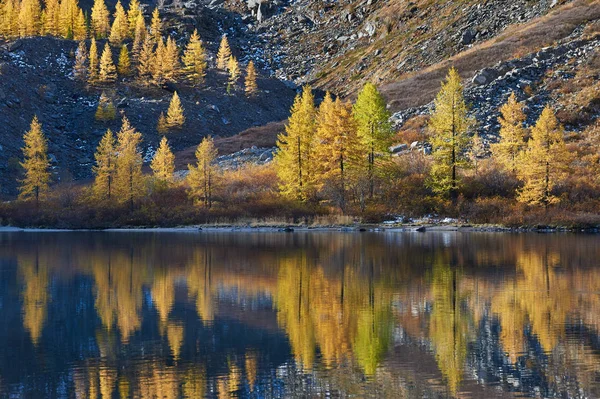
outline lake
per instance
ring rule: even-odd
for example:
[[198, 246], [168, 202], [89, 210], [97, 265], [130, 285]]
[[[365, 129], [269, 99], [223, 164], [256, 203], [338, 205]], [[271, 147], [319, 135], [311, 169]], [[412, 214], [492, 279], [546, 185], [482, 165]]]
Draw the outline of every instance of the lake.
[[293, 232], [0, 232], [0, 398], [292, 398], [296, 397], [489, 398], [539, 397], [600, 398], [600, 236], [586, 235], [433, 232], [421, 233]]

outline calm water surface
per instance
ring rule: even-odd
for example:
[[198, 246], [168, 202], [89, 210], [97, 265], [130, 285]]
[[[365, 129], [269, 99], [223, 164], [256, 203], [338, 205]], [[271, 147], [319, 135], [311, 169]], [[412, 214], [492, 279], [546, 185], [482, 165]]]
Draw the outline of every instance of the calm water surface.
[[169, 233], [144, 232], [46, 233], [0, 233], [0, 398], [278, 398], [282, 397], [501, 398], [525, 397], [600, 398], [600, 236], [433, 233]]

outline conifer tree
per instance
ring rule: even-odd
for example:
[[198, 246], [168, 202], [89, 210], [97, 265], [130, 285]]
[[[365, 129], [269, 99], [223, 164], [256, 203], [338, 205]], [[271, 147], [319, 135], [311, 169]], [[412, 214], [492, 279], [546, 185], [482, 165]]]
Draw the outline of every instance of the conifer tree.
[[546, 207], [560, 201], [552, 192], [554, 188], [564, 177], [570, 162], [571, 156], [566, 148], [563, 137], [564, 132], [551, 107], [547, 106], [543, 111], [535, 126], [531, 129], [531, 137], [527, 144], [527, 148], [518, 159], [517, 176], [524, 182], [524, 186], [518, 191], [518, 201], [534, 205], [542, 205]]
[[187, 78], [192, 84], [196, 85], [202, 83], [206, 74], [206, 54], [199, 36], [196, 29], [194, 30], [186, 47], [183, 58], [184, 70]]
[[137, 62], [145, 39], [147, 35], [146, 27], [143, 16], [140, 15], [136, 20], [136, 23], [133, 34], [133, 45], [132, 49], [133, 57]]
[[228, 70], [228, 64], [232, 55], [228, 40], [226, 35], [223, 35], [221, 40], [219, 49], [217, 55], [217, 68], [223, 70]]
[[95, 115], [96, 120], [105, 122], [107, 121], [114, 120], [116, 116], [116, 109], [113, 103], [104, 92], [102, 92]]
[[153, 63], [154, 55], [152, 39], [149, 35], [146, 35], [143, 42], [137, 61], [137, 65], [138, 77], [143, 84], [147, 84], [150, 77], [153, 73]]
[[129, 29], [129, 33], [131, 37], [135, 37], [135, 32], [137, 27], [139, 23], [138, 20], [141, 19], [141, 22], [144, 23], [144, 19], [139, 1], [140, 0], [131, 0], [129, 3], [129, 8], [127, 14], [127, 18]]
[[166, 45], [164, 49], [162, 62], [163, 68], [163, 72], [165, 81], [171, 82], [175, 82], [179, 74], [180, 70], [179, 54], [179, 50], [177, 45], [172, 37], [167, 37]]
[[174, 161], [175, 161], [175, 157], [170, 148], [167, 141], [167, 138], [163, 136], [159, 146], [151, 162], [151, 168], [153, 171], [155, 178], [164, 183], [169, 183], [172, 181], [175, 168]]
[[98, 75], [99, 61], [98, 54], [97, 43], [94, 37], [92, 37], [90, 47], [89, 56], [88, 83], [94, 83], [98, 79]]
[[141, 151], [139, 147], [142, 139], [141, 134], [132, 127], [126, 117], [123, 117], [122, 127], [117, 136], [117, 154], [115, 180], [115, 192], [122, 201], [129, 202], [131, 210], [133, 208], [135, 199], [141, 195], [143, 188], [143, 183], [142, 166], [143, 160]]
[[475, 174], [478, 174], [479, 170], [480, 159], [481, 159], [486, 155], [485, 146], [483, 140], [477, 132], [473, 136], [471, 143], [471, 147], [468, 153], [468, 155], [473, 166]]
[[189, 196], [195, 199], [201, 200], [206, 208], [212, 208], [214, 186], [218, 181], [218, 169], [215, 163], [218, 153], [215, 147], [212, 137], [205, 137], [198, 147], [195, 154], [197, 161], [196, 166], [188, 165], [189, 173], [187, 177], [187, 181], [189, 186]]
[[38, 0], [21, 0], [18, 17], [19, 31], [19, 35], [22, 37], [28, 37], [37, 35], [40, 33], [41, 11], [41, 6]]
[[118, 74], [125, 77], [131, 75], [131, 63], [128, 50], [127, 45], [123, 45], [120, 51], [118, 63]]
[[361, 162], [361, 144], [357, 132], [357, 124], [352, 114], [352, 105], [341, 101], [338, 97], [334, 102], [328, 92], [320, 106], [317, 115], [317, 127], [315, 140], [318, 144], [315, 149], [315, 180], [317, 189], [336, 203], [344, 213], [347, 209], [348, 191], [355, 183], [358, 175], [359, 166]]
[[161, 112], [157, 124], [157, 129], [158, 133], [163, 134], [167, 133], [169, 129], [164, 112]]
[[118, 0], [115, 9], [114, 17], [109, 39], [113, 45], [117, 45], [121, 43], [124, 39], [128, 37], [129, 33], [129, 22], [127, 18], [127, 15], [120, 1]]
[[464, 99], [463, 88], [458, 72], [453, 67], [447, 76], [446, 81], [442, 83], [442, 87], [435, 100], [435, 110], [430, 120], [429, 127], [433, 135], [431, 142], [433, 151], [433, 162], [430, 179], [430, 184], [434, 191], [443, 195], [448, 195], [454, 201], [457, 197], [460, 180], [457, 169], [468, 166], [468, 159], [466, 151], [470, 141], [468, 134], [469, 129], [472, 122], [467, 115], [467, 106]]
[[0, 23], [0, 35], [6, 38], [10, 39], [19, 36], [19, 0], [4, 0], [0, 5], [0, 15], [2, 18], [2, 23]]
[[386, 103], [374, 84], [370, 83], [366, 83], [358, 96], [355, 104], [353, 108], [353, 114], [357, 124], [358, 134], [363, 146], [367, 152], [366, 156], [367, 162], [366, 176], [369, 186], [369, 197], [372, 198], [374, 194], [375, 178], [377, 168], [376, 161], [376, 155], [379, 153], [384, 153], [388, 152], [389, 142], [393, 133], [391, 126], [389, 122], [390, 114], [387, 110]]
[[253, 60], [251, 60], [248, 64], [246, 71], [245, 86], [245, 91], [247, 96], [255, 95], [258, 89], [257, 82], [257, 75]]
[[106, 43], [100, 60], [99, 70], [98, 77], [98, 81], [102, 83], [111, 83], [115, 81], [117, 77], [116, 70], [112, 57], [112, 52], [108, 43]]
[[79, 41], [87, 39], [88, 35], [86, 20], [83, 10], [79, 9], [78, 8], [76, 17], [73, 24], [73, 39]]
[[80, 81], [86, 81], [87, 77], [87, 67], [88, 57], [86, 45], [84, 41], [80, 41], [76, 52], [75, 65], [74, 63], [73, 73], [75, 78]]
[[275, 155], [275, 162], [277, 173], [280, 183], [280, 191], [286, 197], [299, 200], [308, 200], [314, 198], [313, 152], [314, 148], [315, 119], [316, 113], [312, 91], [309, 86], [304, 86], [302, 95], [297, 95], [292, 107], [290, 117], [283, 133], [278, 136], [277, 145], [278, 149]]
[[166, 56], [166, 50], [163, 39], [160, 39], [153, 54], [152, 59], [151, 67], [152, 77], [155, 83], [160, 86], [165, 80], [166, 68], [166, 62], [165, 64]]
[[91, 12], [91, 25], [95, 38], [107, 38], [110, 33], [109, 12], [107, 8], [104, 0], [95, 0]]
[[74, 39], [74, 28], [77, 16], [77, 12], [79, 11], [76, 1], [72, 0], [62, 0], [59, 5], [58, 28], [58, 34], [67, 39]]
[[25, 172], [25, 176], [21, 181], [19, 199], [25, 200], [33, 198], [38, 205], [40, 199], [44, 197], [48, 191], [50, 178], [49, 161], [47, 154], [47, 142], [41, 127], [36, 115], [33, 119], [29, 131], [25, 133], [23, 138], [24, 142], [23, 152], [24, 160], [21, 164]]
[[43, 33], [47, 35], [58, 36], [60, 35], [59, 23], [60, 17], [59, 0], [45, 0], [45, 7], [43, 13]]
[[155, 44], [157, 44], [162, 41], [162, 24], [158, 9], [159, 8], [155, 8], [152, 14], [150, 29], [150, 34]]
[[109, 128], [98, 145], [95, 155], [96, 164], [92, 169], [94, 175], [93, 192], [96, 198], [103, 200], [105, 199], [110, 200], [114, 190], [114, 182], [116, 171], [117, 156], [116, 149], [116, 140], [112, 132]]
[[239, 64], [236, 58], [232, 56], [231, 56], [228, 63], [228, 70], [229, 74], [228, 85], [228, 92], [235, 87], [240, 76], [240, 71]]
[[513, 92], [506, 103], [500, 108], [501, 116], [498, 120], [501, 126], [499, 134], [500, 139], [498, 143], [491, 145], [491, 150], [494, 157], [504, 169], [509, 172], [515, 173], [517, 169], [517, 163], [519, 155], [526, 145], [525, 140], [526, 131], [524, 125], [526, 118], [522, 105], [517, 100], [515, 93]]
[[175, 91], [170, 102], [169, 108], [167, 112], [166, 118], [166, 122], [169, 129], [178, 129], [182, 128], [185, 122], [185, 118], [182, 105], [179, 96]]

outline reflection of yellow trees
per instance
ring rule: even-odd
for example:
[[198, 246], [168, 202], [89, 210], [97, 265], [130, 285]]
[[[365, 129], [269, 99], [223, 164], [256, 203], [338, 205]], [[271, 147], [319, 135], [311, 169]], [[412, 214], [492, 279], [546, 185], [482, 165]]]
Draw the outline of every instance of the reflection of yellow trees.
[[183, 373], [182, 382], [183, 397], [191, 399], [196, 398], [201, 398], [205, 397], [206, 393], [206, 377], [205, 370], [199, 366], [195, 366], [194, 368], [190, 368]]
[[40, 255], [37, 248], [33, 254], [19, 253], [18, 260], [19, 268], [24, 284], [22, 295], [23, 297], [23, 322], [25, 329], [29, 332], [32, 342], [37, 345], [41, 336], [47, 313], [47, 304], [49, 300], [48, 287], [49, 276], [48, 265], [45, 259], [40, 259]]
[[238, 397], [238, 392], [240, 388], [242, 381], [242, 373], [239, 367], [230, 359], [228, 362], [228, 372], [226, 376], [222, 376], [218, 378], [217, 383], [217, 393], [219, 399], [227, 399], [231, 398]]
[[467, 349], [467, 336], [469, 329], [467, 314], [461, 307], [461, 299], [457, 288], [458, 284], [458, 270], [438, 261], [434, 265], [432, 275], [432, 291], [434, 302], [429, 327], [429, 337], [435, 349], [435, 356], [440, 370], [453, 394], [457, 392], [463, 376]]
[[182, 345], [184, 337], [184, 327], [183, 323], [177, 322], [168, 322], [166, 329], [167, 333], [167, 338], [172, 355], [175, 360], [179, 360]]
[[258, 359], [256, 351], [247, 351], [245, 354], [245, 366], [246, 378], [250, 387], [250, 390], [253, 392], [256, 381], [258, 373]]
[[212, 255], [210, 251], [198, 249], [194, 251], [193, 261], [187, 266], [187, 277], [188, 293], [191, 298], [195, 298], [197, 313], [204, 323], [211, 323], [214, 319], [214, 310], [212, 279], [211, 275], [212, 271]]
[[145, 364], [142, 370], [140, 370], [139, 384], [139, 389], [133, 393], [133, 398], [149, 398], [174, 399], [179, 397], [179, 382], [177, 376], [177, 372], [174, 368], [162, 366], [159, 362], [155, 361], [150, 363]]

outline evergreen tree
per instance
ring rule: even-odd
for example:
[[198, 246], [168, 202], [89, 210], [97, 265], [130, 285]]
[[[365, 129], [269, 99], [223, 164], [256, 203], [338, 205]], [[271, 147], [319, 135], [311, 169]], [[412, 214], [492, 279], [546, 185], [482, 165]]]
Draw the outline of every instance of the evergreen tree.
[[127, 45], [123, 45], [120, 51], [118, 63], [118, 74], [125, 77], [131, 75], [131, 63], [128, 50]]
[[96, 198], [103, 200], [106, 199], [110, 200], [114, 190], [113, 184], [115, 179], [117, 158], [116, 147], [116, 140], [112, 132], [109, 128], [98, 145], [95, 155], [96, 164], [92, 169], [94, 175], [93, 192]]
[[24, 160], [21, 164], [25, 172], [25, 176], [21, 181], [19, 199], [25, 200], [34, 198], [37, 206], [40, 199], [44, 197], [48, 191], [50, 178], [49, 161], [47, 154], [47, 142], [44, 136], [41, 125], [35, 116], [31, 122], [30, 130], [23, 136], [24, 144], [23, 150]]
[[505, 170], [510, 172], [515, 173], [517, 169], [517, 162], [519, 155], [526, 145], [525, 141], [526, 131], [524, 125], [526, 118], [522, 105], [517, 100], [514, 91], [510, 96], [507, 103], [500, 108], [501, 116], [498, 120], [501, 126], [499, 134], [500, 138], [498, 143], [491, 145], [491, 150], [494, 157]]
[[162, 182], [169, 183], [172, 181], [175, 169], [174, 160], [175, 162], [175, 157], [170, 148], [167, 141], [167, 138], [163, 136], [159, 146], [151, 162], [151, 168], [153, 171], [155, 178]]
[[10, 39], [19, 36], [19, 0], [5, 0], [2, 2], [0, 2], [0, 15], [1, 19], [0, 28], [0, 36], [4, 36], [5, 38]]
[[153, 72], [153, 62], [154, 56], [152, 38], [148, 35], [146, 35], [143, 42], [137, 61], [137, 65], [138, 77], [142, 83], [146, 85]]
[[43, 12], [43, 33], [47, 35], [56, 36], [60, 36], [60, 29], [59, 25], [60, 15], [59, 0], [45, 0], [45, 8]]
[[163, 39], [160, 39], [153, 54], [152, 59], [151, 67], [152, 77], [155, 83], [160, 86], [165, 81], [166, 67], [165, 61], [166, 59], [166, 50]]
[[171, 82], [175, 82], [179, 74], [180, 70], [179, 54], [179, 50], [177, 45], [172, 37], [167, 37], [166, 45], [164, 49], [162, 62], [163, 68], [163, 72], [165, 81]]
[[98, 73], [99, 61], [98, 54], [97, 43], [94, 37], [92, 37], [91, 42], [89, 56], [88, 83], [94, 83], [98, 78]]
[[197, 166], [188, 165], [189, 173], [187, 177], [187, 181], [189, 186], [189, 196], [195, 199], [202, 200], [205, 208], [211, 208], [214, 188], [218, 179], [218, 170], [215, 164], [218, 152], [214, 145], [214, 140], [210, 137], [205, 137], [197, 148], [196, 152]]
[[154, 42], [154, 43], [159, 44], [157, 43], [162, 42], [162, 24], [158, 9], [159, 8], [155, 8], [152, 14], [150, 29], [150, 34]]
[[76, 17], [74, 21], [73, 28], [73, 39], [80, 41], [87, 39], [88, 35], [86, 20], [83, 10], [79, 9], [78, 8]]
[[195, 29], [190, 38], [185, 50], [183, 59], [184, 69], [187, 78], [192, 84], [196, 85], [202, 83], [206, 74], [206, 69], [207, 65], [206, 60], [206, 54], [199, 36]]
[[99, 70], [98, 77], [98, 81], [102, 83], [111, 83], [115, 81], [117, 77], [115, 65], [114, 65], [112, 56], [112, 52], [108, 43], [106, 43], [100, 60]]
[[166, 118], [166, 122], [169, 129], [178, 129], [182, 128], [185, 122], [185, 118], [183, 108], [179, 96], [175, 91], [170, 102], [169, 108], [167, 112]]
[[[87, 33], [85, 26], [82, 33], [79, 23], [81, 22], [78, 17], [79, 17], [80, 8], [78, 7], [77, 0], [61, 0], [59, 7], [59, 32], [63, 37], [67, 39], [84, 40]], [[77, 38], [75, 32], [77, 29]]]
[[217, 55], [217, 68], [223, 70], [228, 70], [228, 64], [232, 55], [228, 40], [226, 35], [223, 35], [221, 40], [219, 49]]
[[570, 162], [571, 156], [566, 148], [563, 137], [564, 132], [551, 107], [547, 106], [543, 111], [535, 126], [531, 129], [531, 137], [527, 144], [527, 148], [518, 159], [517, 176], [524, 182], [524, 186], [518, 191], [518, 201], [526, 203], [547, 206], [558, 202], [559, 198], [552, 194], [554, 187], [564, 178]]
[[41, 30], [40, 21], [41, 23], [41, 6], [38, 0], [21, 0], [18, 17], [19, 31], [19, 35], [22, 37], [26, 37], [35, 36], [39, 34]]
[[109, 13], [104, 0], [95, 0], [91, 12], [91, 23], [92, 29], [94, 33], [95, 38], [107, 38], [110, 32]]
[[357, 132], [357, 124], [353, 117], [351, 104], [342, 102], [339, 98], [334, 102], [328, 92], [320, 106], [317, 115], [317, 127], [315, 140], [318, 144], [315, 148], [315, 180], [317, 189], [336, 203], [344, 213], [347, 209], [348, 190], [355, 184], [358, 174], [358, 170], [361, 160], [361, 144]]
[[75, 78], [80, 81], [86, 81], [87, 77], [87, 67], [88, 57], [86, 45], [84, 41], [80, 41], [76, 52], [75, 65], [74, 63], [73, 73]]
[[135, 60], [138, 61], [141, 50], [145, 39], [146, 39], [147, 33], [146, 27], [143, 16], [140, 15], [136, 20], [136, 23], [133, 35], [134, 40], [133, 41], [132, 53]]
[[255, 95], [258, 89], [257, 82], [257, 75], [255, 67], [252, 59], [248, 64], [246, 71], [245, 86], [245, 91], [247, 96]]
[[127, 15], [120, 1], [118, 0], [115, 9], [114, 17], [109, 39], [112, 44], [116, 45], [120, 44], [123, 40], [129, 36], [129, 22], [127, 18]]
[[105, 122], [107, 121], [114, 120], [116, 116], [116, 109], [113, 103], [104, 92], [102, 92], [95, 115], [96, 120]]
[[140, 148], [141, 140], [141, 134], [132, 127], [126, 117], [123, 118], [122, 126], [120, 131], [117, 135], [117, 154], [115, 180], [115, 192], [120, 200], [129, 202], [131, 210], [133, 208], [135, 199], [139, 197], [142, 193], [143, 187], [143, 181], [142, 166], [143, 160]]
[[163, 134], [167, 133], [169, 129], [164, 112], [161, 112], [157, 124], [157, 132], [161, 134]]
[[468, 162], [466, 151], [470, 142], [468, 132], [472, 122], [467, 115], [467, 106], [464, 99], [462, 83], [456, 69], [452, 68], [435, 100], [435, 110], [430, 120], [429, 127], [432, 133], [433, 161], [430, 179], [430, 185], [437, 193], [445, 195], [449, 194], [454, 201], [457, 197], [459, 184], [458, 168], [467, 166]]
[[470, 160], [474, 168], [475, 174], [478, 174], [479, 168], [480, 159], [484, 158], [486, 154], [484, 142], [483, 141], [477, 132], [473, 136], [471, 143], [471, 147], [468, 154]]
[[228, 83], [228, 93], [233, 87], [234, 89], [240, 76], [240, 71], [239, 64], [236, 58], [232, 56], [231, 56], [228, 63], [229, 78]]
[[305, 85], [302, 95], [297, 95], [291, 110], [291, 115], [285, 128], [285, 133], [278, 136], [277, 145], [278, 149], [275, 155], [275, 162], [277, 173], [280, 183], [280, 190], [283, 195], [290, 198], [301, 200], [308, 200], [314, 198], [313, 154], [316, 110], [311, 88]]
[[127, 17], [130, 35], [135, 38], [135, 32], [139, 23], [140, 18], [143, 25], [144, 23], [144, 19], [139, 1], [140, 0], [131, 0], [129, 3], [129, 8], [127, 13]]
[[393, 131], [389, 122], [390, 115], [387, 110], [386, 103], [374, 84], [368, 82], [360, 92], [353, 108], [353, 114], [357, 124], [358, 134], [363, 146], [367, 151], [367, 166], [366, 175], [369, 185], [369, 197], [372, 198], [374, 194], [375, 176], [377, 167], [376, 162], [376, 155], [379, 153], [387, 153], [389, 144]]

